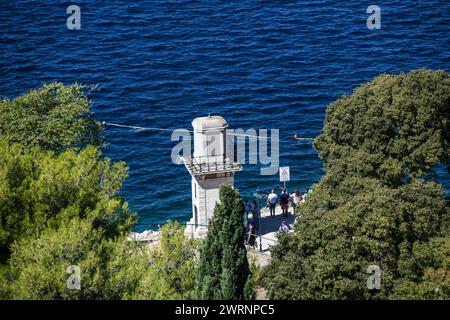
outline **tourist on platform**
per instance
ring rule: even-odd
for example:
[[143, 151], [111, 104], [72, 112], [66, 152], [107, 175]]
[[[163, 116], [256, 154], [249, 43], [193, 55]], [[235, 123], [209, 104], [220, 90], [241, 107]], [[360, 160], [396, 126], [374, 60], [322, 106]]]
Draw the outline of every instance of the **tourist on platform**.
[[290, 198], [290, 197], [286, 189], [287, 188], [284, 188], [280, 196], [280, 203], [283, 216], [286, 217], [288, 216], [288, 206]]
[[246, 232], [244, 234], [244, 239], [245, 245], [248, 245], [249, 244], [249, 240], [250, 230], [252, 227], [251, 221], [249, 220], [247, 224]]
[[282, 223], [280, 227], [279, 228], [279, 232], [284, 233], [288, 233], [290, 229], [288, 225], [286, 225], [285, 221], [282, 221]]
[[244, 202], [244, 209], [246, 214], [248, 215], [251, 210], [251, 205], [247, 199], [245, 199]]
[[256, 246], [256, 233], [255, 228], [253, 224], [254, 223], [249, 223], [248, 227], [247, 244], [250, 248], [251, 247], [255, 248]]
[[291, 204], [293, 209], [293, 213], [295, 214], [295, 210], [298, 204], [301, 202], [302, 198], [301, 194], [299, 190], [296, 190], [291, 196]]
[[252, 204], [251, 208], [253, 219], [254, 225], [255, 223], [255, 228], [259, 228], [260, 214], [258, 206], [256, 200], [254, 200]]
[[247, 199], [245, 199], [244, 202], [244, 206], [243, 221], [244, 227], [246, 233], [246, 231], [248, 227], [248, 215], [251, 210], [251, 205], [249, 203]]
[[307, 201], [306, 200], [304, 196], [303, 195], [300, 203], [303, 204]]
[[303, 198], [306, 202], [306, 199], [308, 195], [309, 190], [307, 189], [305, 189], [305, 193], [303, 194]]
[[278, 197], [276, 194], [274, 189], [272, 189], [271, 193], [268, 195], [267, 200], [267, 204], [269, 207], [270, 212], [270, 216], [274, 216], [275, 214], [275, 209], [277, 202]]
[[244, 212], [243, 217], [244, 233], [248, 232], [247, 231], [248, 225], [248, 217], [247, 213]]

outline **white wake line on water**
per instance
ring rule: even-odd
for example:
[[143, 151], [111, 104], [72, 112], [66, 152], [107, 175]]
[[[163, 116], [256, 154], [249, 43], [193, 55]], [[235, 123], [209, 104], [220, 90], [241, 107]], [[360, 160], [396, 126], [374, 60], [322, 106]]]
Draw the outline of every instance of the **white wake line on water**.
[[[156, 127], [146, 127], [127, 125], [119, 124], [108, 122], [103, 121], [101, 125], [108, 126], [112, 126], [116, 127], [125, 128], [141, 131], [159, 131], [172, 132], [176, 130], [181, 130], [179, 129], [158, 128]], [[227, 132], [227, 135], [241, 137], [251, 137], [261, 139], [266, 139], [268, 140], [272, 138], [270, 137], [266, 137], [255, 135], [246, 134], [232, 133]], [[314, 138], [294, 138], [295, 140], [314, 141]], [[194, 132], [193, 130], [181, 129], [188, 132], [192, 133]]]

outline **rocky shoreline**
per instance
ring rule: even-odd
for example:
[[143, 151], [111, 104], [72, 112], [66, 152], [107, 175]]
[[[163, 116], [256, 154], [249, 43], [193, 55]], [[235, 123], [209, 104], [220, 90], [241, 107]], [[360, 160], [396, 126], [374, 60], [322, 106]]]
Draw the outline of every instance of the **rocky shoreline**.
[[151, 243], [159, 241], [161, 237], [161, 231], [146, 230], [140, 233], [135, 232], [131, 232], [129, 236], [128, 235], [127, 240], [131, 241], [140, 242], [146, 242]]

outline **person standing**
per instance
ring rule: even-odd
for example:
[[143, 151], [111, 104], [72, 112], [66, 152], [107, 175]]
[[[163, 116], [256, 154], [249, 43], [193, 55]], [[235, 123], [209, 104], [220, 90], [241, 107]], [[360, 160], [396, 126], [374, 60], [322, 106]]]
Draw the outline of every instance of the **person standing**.
[[247, 198], [246, 200], [245, 198], [244, 202], [244, 206], [245, 212], [248, 216], [248, 214], [251, 210], [251, 206]]
[[283, 216], [286, 217], [288, 216], [288, 206], [290, 197], [285, 187], [283, 190], [280, 196], [280, 204]]
[[258, 211], [258, 206], [256, 200], [254, 200], [252, 204], [251, 210], [252, 212], [253, 220], [255, 227], [255, 228], [259, 228], [260, 216], [259, 209]]
[[278, 197], [276, 194], [274, 189], [272, 189], [271, 193], [268, 195], [267, 200], [267, 204], [269, 207], [270, 212], [270, 216], [274, 216], [275, 214], [275, 209], [277, 202]]
[[298, 204], [301, 202], [302, 198], [301, 194], [299, 190], [296, 190], [291, 196], [291, 204], [293, 208], [293, 212], [295, 215], [295, 210]]
[[247, 231], [248, 227], [248, 216], [246, 212], [245, 211], [243, 217], [244, 233], [248, 232]]
[[250, 205], [248, 200], [246, 198], [244, 201], [244, 225], [246, 229], [248, 226], [248, 215], [251, 210], [251, 205]]
[[303, 198], [305, 201], [308, 195], [309, 190], [307, 189], [305, 189], [305, 193], [303, 194]]
[[255, 228], [252, 223], [249, 223], [249, 229], [247, 239], [247, 245], [251, 248], [255, 248], [256, 246], [256, 235]]
[[282, 221], [282, 223], [280, 227], [279, 228], [279, 232], [284, 233], [288, 233], [290, 229], [289, 226], [286, 225], [285, 221]]

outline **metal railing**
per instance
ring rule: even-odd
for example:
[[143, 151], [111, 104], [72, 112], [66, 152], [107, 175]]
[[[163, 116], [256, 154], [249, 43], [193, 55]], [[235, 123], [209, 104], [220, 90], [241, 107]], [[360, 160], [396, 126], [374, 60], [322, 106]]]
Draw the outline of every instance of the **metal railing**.
[[226, 158], [224, 160], [223, 156], [210, 156], [206, 157], [186, 158], [182, 159], [188, 171], [193, 175], [200, 175], [205, 174], [212, 173], [233, 172], [242, 170], [242, 165], [239, 163], [231, 161]]

